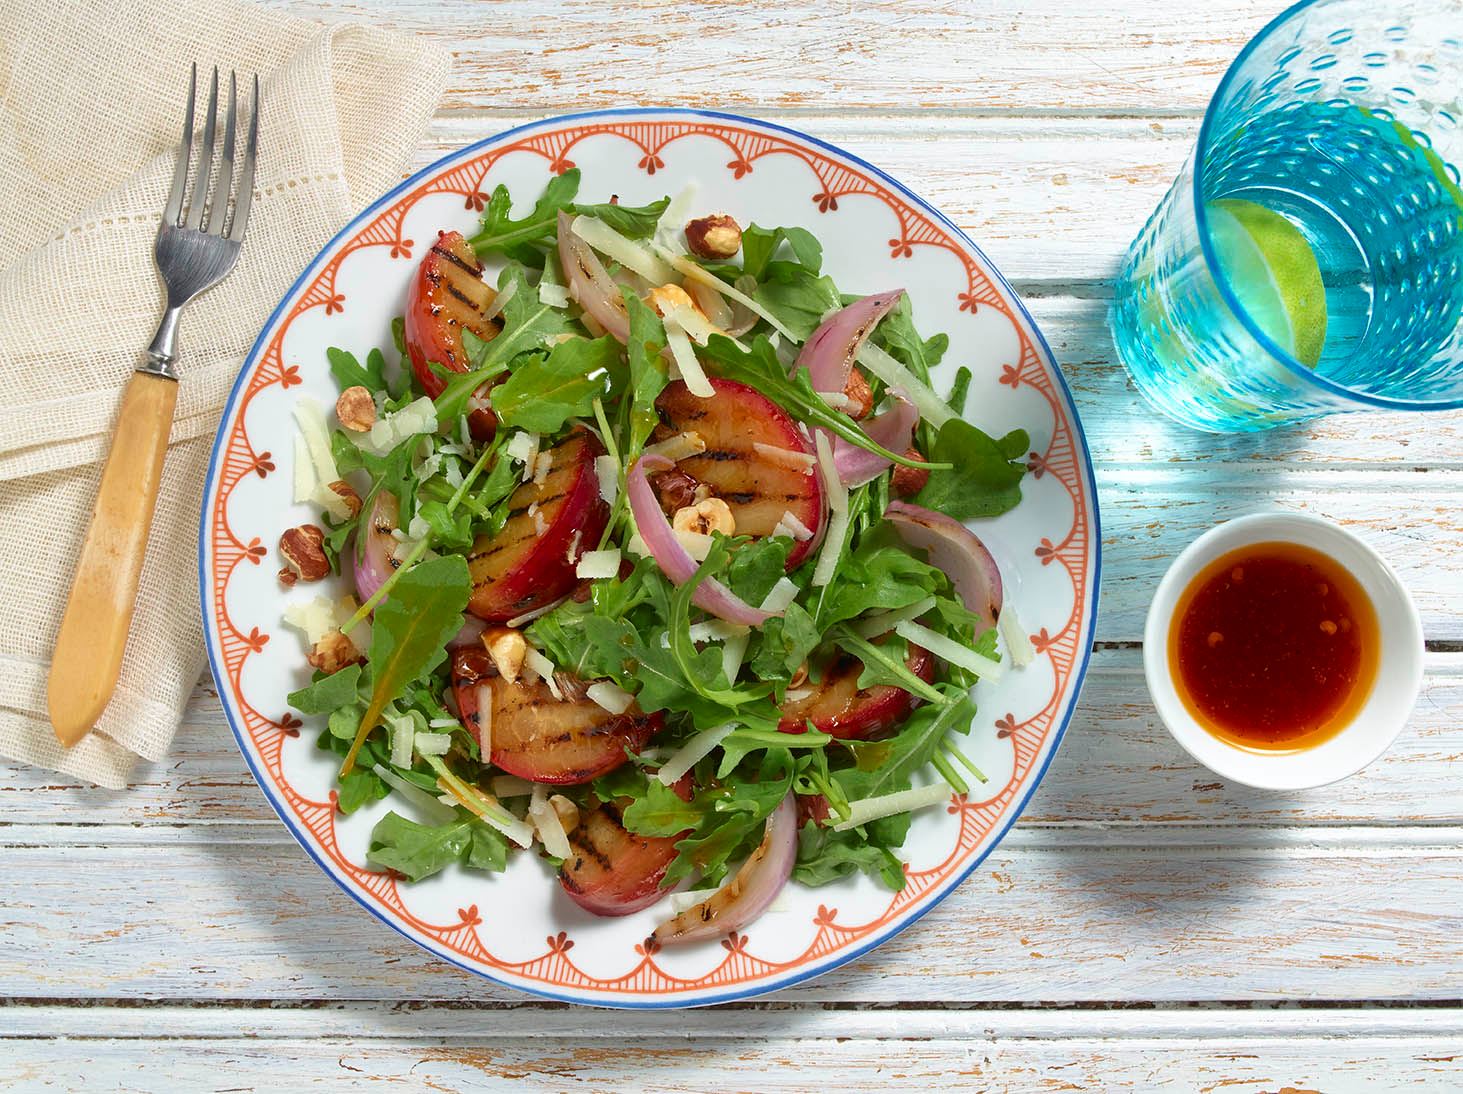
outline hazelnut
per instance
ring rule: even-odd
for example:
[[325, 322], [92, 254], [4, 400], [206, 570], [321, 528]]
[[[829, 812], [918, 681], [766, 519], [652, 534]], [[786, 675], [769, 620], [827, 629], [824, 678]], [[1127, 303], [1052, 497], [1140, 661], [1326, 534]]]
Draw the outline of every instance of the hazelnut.
[[281, 585], [287, 587], [292, 587], [298, 582], [298, 576], [295, 571], [285, 566], [278, 571], [277, 577]]
[[298, 579], [308, 582], [320, 581], [330, 573], [330, 563], [324, 549], [324, 535], [321, 528], [311, 523], [284, 531], [279, 542], [279, 550], [288, 567]]
[[522, 670], [527, 650], [527, 642], [518, 631], [507, 627], [493, 627], [487, 629], [482, 636], [482, 641], [500, 675], [509, 683], [516, 682]]
[[809, 676], [807, 663], [803, 662], [792, 675], [789, 681], [789, 688], [797, 688], [802, 686], [807, 681]]
[[707, 259], [728, 259], [736, 254], [741, 245], [742, 230], [733, 218], [723, 213], [691, 220], [685, 227], [685, 235], [690, 251], [699, 257]]
[[363, 386], [357, 385], [345, 389], [338, 398], [336, 405], [337, 417], [344, 428], [356, 432], [368, 432], [377, 419], [377, 410], [371, 393]]
[[872, 391], [867, 379], [859, 368], [854, 367], [850, 371], [843, 393], [847, 401], [845, 412], [856, 420], [861, 420], [871, 412], [873, 404]]
[[577, 806], [569, 799], [561, 794], [554, 794], [549, 797], [548, 801], [557, 815], [561, 825], [566, 834], [571, 833], [577, 828], [579, 821], [579, 812]]
[[651, 289], [646, 297], [646, 301], [662, 319], [674, 311], [681, 308], [699, 312], [697, 305], [684, 288], [675, 284], [666, 284]]
[[735, 532], [735, 519], [727, 503], [721, 499], [710, 497], [676, 511], [672, 519], [673, 528], [677, 531], [708, 535], [718, 532], [728, 536]]
[[[891, 479], [891, 487], [894, 493], [901, 497], [910, 497], [922, 490], [929, 480], [931, 473], [927, 470], [907, 467], [902, 465], [895, 465]], [[904, 454], [907, 458], [921, 460], [925, 459], [916, 447], [910, 446]]]
[[342, 499], [348, 511], [350, 519], [356, 517], [362, 508], [362, 499], [355, 489], [344, 480], [337, 480], [326, 486], [330, 491]]
[[313, 667], [329, 675], [349, 665], [363, 661], [364, 657], [351, 640], [340, 629], [331, 629], [315, 643], [307, 657], [307, 662]]

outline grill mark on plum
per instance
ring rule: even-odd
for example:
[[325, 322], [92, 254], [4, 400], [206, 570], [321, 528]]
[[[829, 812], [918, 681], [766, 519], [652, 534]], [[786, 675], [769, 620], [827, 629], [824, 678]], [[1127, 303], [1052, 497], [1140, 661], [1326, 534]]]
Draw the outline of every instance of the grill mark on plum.
[[518, 517], [526, 515], [529, 508], [536, 504], [540, 511], [552, 504], [566, 497], [567, 492], [561, 492], [546, 499], [536, 499], [521, 507], [510, 510], [505, 519], [505, 525], [510, 521]]
[[618, 806], [611, 802], [602, 802], [600, 808], [603, 812], [612, 819], [615, 824], [628, 834], [628, 830], [624, 828], [623, 821], [623, 815]]
[[461, 302], [470, 309], [476, 310], [476, 304], [471, 300], [454, 285], [449, 284], [446, 288], [447, 294], [452, 297]]
[[595, 825], [585, 825], [583, 841], [576, 843], [575, 848], [582, 853], [581, 857], [588, 856], [604, 871], [609, 872], [613, 870], [613, 862], [606, 852], [598, 846], [594, 836]]
[[452, 251], [444, 249], [437, 243], [431, 248], [433, 253], [445, 259], [475, 278], [480, 278], [481, 268], [469, 264]]
[[697, 454], [697, 458], [717, 462], [737, 461], [751, 459], [748, 454], [729, 449], [709, 449], [704, 452]]

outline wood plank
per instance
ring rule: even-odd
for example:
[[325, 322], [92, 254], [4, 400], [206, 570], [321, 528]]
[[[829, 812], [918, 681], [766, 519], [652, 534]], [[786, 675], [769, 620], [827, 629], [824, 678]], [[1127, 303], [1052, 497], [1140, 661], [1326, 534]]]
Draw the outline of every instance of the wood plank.
[[[1132, 240], [1173, 181], [1194, 142], [1198, 127], [1194, 119], [988, 118], [909, 118], [816, 115], [789, 120], [792, 127], [834, 144], [886, 171], [936, 206], [972, 237], [1004, 274], [1025, 292], [1051, 284], [1111, 280]], [[543, 115], [515, 114], [506, 116], [439, 117], [413, 160], [413, 169], [424, 167], [446, 154]]]
[[[1286, 999], [1301, 991], [1312, 1000], [1452, 999], [1463, 972], [1463, 912], [1454, 896], [1463, 880], [1463, 830], [1453, 828], [1374, 832], [1287, 829], [1247, 842], [1245, 834], [1194, 830], [1192, 844], [1099, 846], [1100, 832], [1082, 840], [1039, 829], [1014, 834], [938, 910], [854, 964], [779, 995], [784, 1001], [909, 1001], [1116, 1002]], [[8, 848], [0, 852], [7, 946], [0, 952], [0, 995], [30, 998], [504, 1000], [518, 997], [437, 962], [365, 914], [289, 845], [178, 844]]]
[[[629, 104], [678, 105], [761, 112], [900, 110], [920, 117], [928, 112], [1013, 110], [1168, 115], [1201, 112], [1230, 61], [1275, 11], [1249, 0], [1147, 6], [1137, 27], [1131, 3], [1111, 0], [1078, 5], [1056, 0], [997, 0], [977, 5], [935, 0], [871, 0], [855, 7], [798, 0], [772, 8], [747, 0], [683, 0], [635, 5], [611, 16], [594, 0], [572, 0], [554, 5], [551, 19], [536, 0], [505, 0], [487, 7], [467, 0], [392, 0], [390, 26], [435, 40], [453, 52], [457, 61], [444, 105], [447, 110], [528, 110], [554, 112]], [[375, 6], [360, 0], [271, 0], [303, 17], [373, 23], [382, 17]]]
[[1283, 1086], [1328, 1090], [1431, 1089], [1457, 1082], [1463, 1067], [1456, 1049], [1463, 1023], [1456, 1009], [1263, 1011], [1194, 1009], [1090, 1010], [861, 1010], [765, 1006], [664, 1013], [602, 1013], [547, 1006], [457, 1008], [335, 1003], [308, 1007], [10, 1007], [5, 1013], [12, 1041], [0, 1073], [9, 1089], [181, 1088], [288, 1089], [345, 1078], [357, 1085], [407, 1082], [417, 1088], [521, 1088], [524, 1079], [559, 1089], [766, 1090], [869, 1087], [925, 1091], [937, 1081], [1073, 1089], [1273, 1091]]
[[1203, 531], [1235, 516], [1279, 508], [1328, 517], [1363, 537], [1390, 563], [1413, 596], [1429, 641], [1455, 642], [1463, 638], [1463, 615], [1457, 608], [1463, 589], [1463, 573], [1457, 566], [1458, 545], [1463, 541], [1463, 475], [1453, 471], [1393, 471], [1289, 470], [1280, 464], [1245, 466], [1228, 465], [1204, 475], [1175, 476], [1160, 464], [1098, 470], [1103, 546], [1102, 600], [1096, 638], [1111, 642], [1136, 642], [1142, 639], [1144, 619], [1154, 591], [1172, 559]]
[[[1429, 654], [1423, 692], [1409, 727], [1386, 755], [1357, 777], [1299, 795], [1272, 795], [1226, 784], [1190, 759], [1167, 734], [1148, 700], [1138, 650], [1098, 650], [1074, 721], [1052, 767], [1022, 819], [1021, 825], [1463, 824], [1463, 799], [1455, 791], [1454, 761], [1463, 750], [1463, 654]], [[184, 838], [181, 829], [195, 830], [194, 839], [288, 844], [290, 840], [245, 768], [208, 680], [194, 694], [169, 761], [141, 768], [137, 782], [122, 794], [86, 787], [78, 779], [0, 763], [0, 844], [31, 843], [169, 842]]]

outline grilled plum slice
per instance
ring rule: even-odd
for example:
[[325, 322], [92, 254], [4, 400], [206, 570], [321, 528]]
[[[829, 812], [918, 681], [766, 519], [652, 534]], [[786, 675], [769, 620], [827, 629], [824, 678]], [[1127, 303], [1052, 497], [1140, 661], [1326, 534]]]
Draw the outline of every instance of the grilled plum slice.
[[675, 845], [680, 836], [662, 838], [641, 836], [627, 830], [622, 821], [621, 803], [606, 802], [581, 817], [580, 823], [569, 836], [572, 855], [560, 866], [559, 880], [566, 894], [580, 907], [598, 916], [625, 916], [651, 906], [669, 891], [660, 887], [666, 871], [676, 856]]
[[[409, 288], [405, 315], [404, 342], [417, 380], [425, 392], [434, 399], [443, 390], [445, 383], [429, 366], [434, 362], [454, 372], [469, 372], [469, 363], [463, 345], [462, 331], [467, 330], [485, 341], [493, 339], [501, 328], [498, 320], [484, 318], [497, 294], [482, 278], [483, 268], [471, 246], [458, 231], [441, 233], [422, 261]], [[496, 430], [496, 418], [488, 408], [478, 408], [469, 413], [469, 426], [477, 440], [491, 440]]]
[[[803, 698], [783, 702], [779, 731], [801, 734], [810, 720], [815, 729], [841, 739], [869, 739], [894, 729], [909, 715], [919, 700], [909, 690], [890, 685], [879, 685], [860, 690], [857, 683], [864, 666], [861, 660], [851, 654], [843, 654], [825, 668], [821, 682], [806, 684], [812, 693]], [[910, 644], [905, 664], [910, 671], [926, 682], [933, 680], [934, 656], [923, 648]]]
[[814, 466], [802, 471], [754, 448], [758, 444], [812, 457], [816, 451], [798, 423], [776, 404], [747, 384], [724, 379], [711, 379], [715, 395], [703, 399], [692, 394], [681, 380], [669, 384], [656, 401], [661, 420], [653, 439], [662, 440], [683, 432], [697, 432], [706, 443], [706, 452], [679, 460], [676, 471], [702, 484], [727, 503], [735, 519], [736, 533], [760, 537], [770, 534], [787, 511], [815, 534], [810, 540], [795, 542], [786, 562], [789, 571], [802, 562], [816, 545], [824, 508], [822, 483]]
[[576, 567], [582, 552], [596, 548], [611, 511], [602, 495], [593, 462], [605, 450], [593, 433], [579, 429], [550, 450], [552, 466], [542, 482], [529, 481], [518, 487], [511, 498], [509, 516], [496, 536], [480, 536], [468, 553], [469, 570], [474, 587], [468, 606], [470, 612], [489, 622], [503, 622], [538, 609], [569, 593], [577, 582]]
[[639, 751], [664, 723], [662, 714], [645, 714], [635, 705], [616, 716], [584, 696], [584, 683], [563, 673], [555, 677], [565, 699], [555, 699], [544, 681], [527, 682], [523, 677], [511, 683], [497, 673], [488, 654], [479, 646], [454, 651], [452, 663], [452, 682], [460, 716], [482, 744], [482, 712], [486, 704], [491, 709], [488, 748], [490, 761], [503, 771], [536, 782], [557, 785], [582, 784], [627, 762], [626, 748]]

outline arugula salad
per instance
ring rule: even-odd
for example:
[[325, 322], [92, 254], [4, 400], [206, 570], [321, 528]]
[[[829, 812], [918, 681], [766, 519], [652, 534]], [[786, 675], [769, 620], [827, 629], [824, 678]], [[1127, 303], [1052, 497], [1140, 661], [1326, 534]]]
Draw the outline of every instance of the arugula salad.
[[970, 370], [942, 397], [929, 384], [949, 338], [918, 334], [903, 290], [849, 297], [822, 270], [822, 245], [805, 228], [742, 226], [725, 214], [687, 218], [693, 193], [636, 207], [578, 202], [578, 171], [558, 175], [522, 217], [501, 185], [488, 202], [476, 235], [443, 231], [419, 264], [394, 329], [397, 355], [329, 350], [329, 368], [341, 391], [333, 412], [305, 396], [296, 401], [295, 496], [322, 515], [281, 535], [284, 585], [349, 578], [356, 597], [292, 597], [284, 618], [303, 633], [314, 681], [288, 698], [299, 713], [324, 719], [317, 745], [338, 762], [337, 806], [343, 814], [390, 799], [370, 838], [368, 862], [413, 883], [453, 866], [494, 873], [520, 850], [545, 860], [572, 901], [595, 915], [628, 915], [677, 892], [653, 938], [661, 944], [711, 938], [755, 920], [789, 880], [816, 887], [861, 871], [896, 891], [906, 882], [900, 851], [915, 810], [945, 804], [986, 779], [955, 744], [974, 719], [973, 684], [1029, 662], [1032, 648], [1003, 599], [998, 565], [964, 521], [995, 516], [1019, 504], [1028, 436], [1019, 428], [993, 438], [962, 419]]

